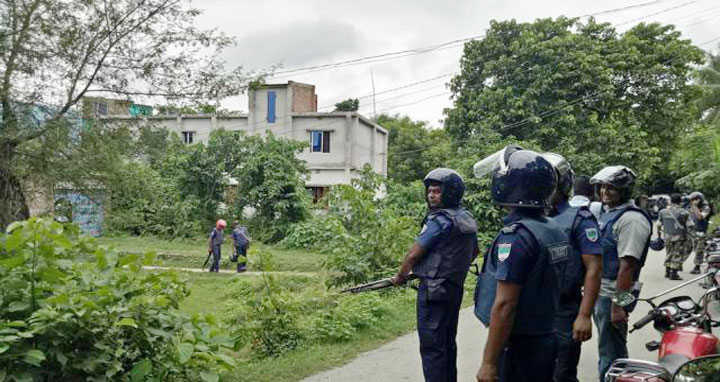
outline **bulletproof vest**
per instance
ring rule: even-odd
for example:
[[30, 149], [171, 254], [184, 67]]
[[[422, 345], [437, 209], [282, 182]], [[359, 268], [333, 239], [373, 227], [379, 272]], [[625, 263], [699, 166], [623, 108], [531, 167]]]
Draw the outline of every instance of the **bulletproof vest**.
[[[633, 206], [629, 206], [604, 213], [598, 220], [601, 230], [601, 237], [603, 252], [603, 267], [602, 278], [612, 280], [616, 280], [619, 269], [619, 261], [617, 247], [617, 241], [614, 237], [613, 232], [613, 226], [624, 213], [630, 211], [636, 211], [642, 213], [652, 228], [652, 221], [645, 211]], [[649, 235], [646, 241], [640, 260], [640, 265], [633, 276], [633, 282], [639, 279], [641, 268], [644, 266], [648, 251], [651, 235]]]
[[443, 236], [422, 258], [412, 269], [413, 273], [422, 278], [437, 279], [447, 279], [459, 286], [462, 286], [473, 258], [477, 239], [477, 223], [469, 212], [461, 208], [443, 209], [433, 211], [426, 216], [422, 223], [423, 225], [429, 220], [438, 215], [442, 215], [452, 221], [452, 227], [449, 233]]
[[[503, 233], [511, 233], [516, 232], [526, 240], [535, 241], [540, 252], [536, 254], [536, 260], [522, 287], [511, 335], [547, 335], [553, 333], [553, 325], [559, 301], [560, 291], [563, 287], [563, 277], [570, 254], [570, 250], [567, 236], [560, 226], [554, 220], [547, 218], [524, 218], [503, 228]], [[497, 244], [497, 237], [491, 246], [483, 264], [483, 269], [478, 280], [475, 293], [475, 314], [484, 325], [489, 326], [491, 310], [494, 303], [497, 286], [495, 275], [497, 266], [494, 255]]]
[[582, 254], [578, 243], [575, 242], [575, 237], [574, 232], [577, 228], [582, 217], [589, 218], [593, 216], [588, 207], [568, 207], [561, 213], [552, 217], [564, 231], [568, 237], [570, 248], [570, 256], [565, 270], [563, 282], [563, 288], [561, 292], [561, 299], [564, 301], [570, 300], [578, 302], [582, 300], [582, 293], [581, 289], [584, 281], [585, 269], [582, 259]]
[[699, 232], [706, 233], [708, 229], [709, 223], [709, 216], [705, 219], [698, 219], [693, 212], [691, 215], [693, 217], [694, 227], [696, 232]]
[[684, 214], [682, 209], [674, 207], [675, 208], [667, 208], [664, 213], [661, 213], [663, 230], [666, 235], [675, 236], [681, 236], [686, 234], [685, 225], [688, 216]]

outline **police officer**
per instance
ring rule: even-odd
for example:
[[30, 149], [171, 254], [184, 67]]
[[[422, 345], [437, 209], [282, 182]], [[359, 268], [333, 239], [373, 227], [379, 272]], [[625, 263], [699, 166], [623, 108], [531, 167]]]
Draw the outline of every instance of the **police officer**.
[[237, 262], [237, 272], [240, 273], [247, 271], [247, 253], [250, 243], [250, 238], [246, 227], [240, 225], [240, 221], [234, 221], [231, 225], [232, 230], [231, 234], [233, 241], [235, 252], [230, 262]]
[[[555, 221], [544, 216], [544, 210], [549, 207], [548, 199], [556, 187], [556, 172], [550, 163], [538, 153], [516, 147], [507, 147], [499, 159], [499, 164], [492, 169], [492, 199], [509, 213], [504, 219], [505, 227], [500, 231], [487, 252], [476, 290], [475, 314], [489, 329], [482, 362], [476, 377], [479, 382], [504, 381], [552, 381], [556, 357], [554, 334], [554, 325], [563, 277], [570, 254], [567, 235]], [[482, 161], [475, 165], [476, 175], [480, 175], [478, 169]]]
[[692, 250], [692, 240], [689, 236], [692, 223], [689, 212], [681, 207], [682, 195], [678, 193], [674, 193], [670, 195], [671, 201], [670, 205], [659, 212], [658, 219], [660, 223], [659, 230], [664, 234], [664, 238], [666, 245], [666, 257], [665, 262], [666, 272], [665, 277], [674, 280], [682, 280], [678, 273], [684, 262], [689, 256]]
[[587, 206], [572, 207], [568, 201], [573, 185], [574, 174], [569, 162], [559, 154], [546, 153], [542, 156], [551, 163], [557, 172], [558, 182], [555, 191], [550, 198], [552, 208], [550, 215], [564, 230], [568, 236], [571, 249], [571, 256], [567, 265], [557, 314], [555, 318], [555, 338], [558, 351], [554, 382], [577, 382], [577, 370], [581, 349], [581, 343], [591, 338], [592, 332], [591, 315], [599, 292], [602, 269], [602, 247], [599, 237], [599, 227], [596, 219]]
[[439, 168], [428, 173], [424, 180], [426, 197], [429, 210], [422, 223], [422, 229], [415, 242], [407, 254], [399, 271], [391, 280], [397, 285], [404, 283], [411, 271], [420, 278], [417, 299], [417, 325], [420, 343], [420, 350], [425, 381], [439, 382], [456, 381], [457, 377], [456, 361], [457, 355], [456, 337], [459, 314], [463, 292], [463, 285], [470, 265], [477, 255], [477, 224], [471, 214], [460, 206], [465, 187], [462, 177], [455, 171], [445, 168]]
[[694, 260], [695, 268], [689, 273], [694, 274], [700, 274], [700, 265], [703, 263], [705, 255], [705, 243], [708, 226], [708, 221], [711, 214], [711, 208], [705, 199], [703, 194], [699, 192], [693, 192], [689, 195], [690, 203], [690, 215], [694, 223], [694, 248], [695, 255]]
[[223, 232], [227, 224], [224, 219], [217, 220], [215, 228], [211, 232], [208, 239], [208, 252], [212, 254], [213, 258], [213, 262], [210, 268], [209, 272], [219, 272], [219, 267], [221, 255], [221, 247], [224, 241]]
[[638, 295], [641, 285], [638, 280], [647, 255], [651, 232], [651, 219], [643, 210], [636, 207], [631, 197], [632, 187], [636, 179], [635, 172], [624, 166], [610, 166], [604, 168], [591, 178], [591, 184], [600, 186], [600, 195], [603, 205], [603, 212], [598, 220], [601, 230], [601, 240], [603, 248], [603, 268], [600, 293], [596, 303], [593, 316], [598, 332], [599, 360], [598, 364], [600, 381], [604, 381], [604, 375], [614, 360], [628, 357], [626, 342], [628, 315], [634, 306], [623, 307], [613, 304], [612, 297], [615, 292], [632, 292]]

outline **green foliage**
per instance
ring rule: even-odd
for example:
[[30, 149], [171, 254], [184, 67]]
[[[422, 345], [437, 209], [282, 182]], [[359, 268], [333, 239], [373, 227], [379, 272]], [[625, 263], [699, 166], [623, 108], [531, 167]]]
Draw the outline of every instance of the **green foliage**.
[[262, 284], [260, 290], [254, 290], [246, 286], [230, 293], [230, 298], [243, 303], [231, 306], [228, 324], [232, 329], [235, 340], [235, 347], [239, 349], [249, 344], [251, 348], [259, 356], [263, 357], [278, 356], [301, 345], [304, 340], [304, 335], [298, 325], [300, 315], [298, 313], [300, 306], [294, 295], [276, 281], [275, 277], [264, 272], [272, 270], [272, 256], [266, 251], [255, 251], [255, 255], [261, 260], [262, 278]]
[[381, 304], [381, 297], [376, 294], [367, 294], [363, 295], [351, 295], [339, 300], [336, 306], [321, 311], [313, 323], [311, 329], [311, 335], [321, 341], [328, 342], [340, 342], [352, 340], [356, 337], [360, 329], [371, 327], [379, 321], [387, 312]]
[[454, 107], [447, 112], [446, 129], [460, 147], [472, 145], [470, 137], [497, 134], [503, 138], [533, 141], [545, 150], [563, 153], [573, 164], [578, 174], [593, 174], [600, 166], [619, 163], [632, 167], [643, 180], [665, 171], [670, 156], [682, 131], [693, 119], [693, 102], [699, 94], [699, 88], [689, 82], [692, 65], [702, 63], [702, 51], [680, 36], [673, 27], [656, 24], [639, 24], [621, 35], [609, 24], [599, 24], [591, 19], [585, 24], [562, 17], [555, 20], [543, 19], [530, 23], [518, 23], [514, 21], [493, 22], [485, 38], [466, 43], [461, 63], [462, 72], [452, 80], [451, 87], [455, 100]]
[[388, 178], [404, 183], [423, 179], [428, 172], [435, 168], [445, 166], [452, 153], [451, 140], [444, 129], [429, 129], [425, 122], [413, 121], [407, 116], [401, 117], [397, 115], [393, 116], [382, 114], [376, 118], [376, 122], [388, 130]]
[[254, 233], [261, 241], [276, 242], [285, 236], [291, 224], [302, 221], [308, 216], [311, 199], [305, 188], [304, 178], [308, 173], [307, 164], [296, 156], [306, 147], [306, 143], [275, 137], [271, 132], [266, 137], [250, 136], [244, 138], [237, 149], [242, 151], [243, 162], [229, 173], [238, 181], [234, 203], [235, 213], [241, 216], [244, 209], [251, 208], [255, 211], [251, 223]]
[[232, 343], [216, 331], [212, 320], [198, 316], [188, 317], [178, 311], [178, 304], [189, 292], [176, 273], [158, 273], [142, 272], [140, 267], [154, 263], [150, 254], [143, 257], [136, 255], [121, 256], [117, 253], [97, 246], [93, 240], [78, 236], [77, 228], [35, 218], [28, 221], [13, 223], [0, 238], [0, 318], [0, 367], [14, 381], [71, 380], [104, 380], [108, 378], [120, 380], [218, 380], [217, 370], [233, 368], [234, 361], [221, 353]]
[[335, 106], [335, 110], [333, 111], [340, 112], [353, 112], [358, 110], [359, 108], [359, 99], [351, 99], [353, 98], [336, 103]]
[[695, 78], [698, 84], [703, 88], [704, 92], [703, 97], [698, 100], [698, 110], [701, 121], [707, 124], [720, 128], [720, 55], [707, 54], [707, 65], [701, 68], [695, 72]]
[[336, 247], [338, 240], [341, 240], [347, 235], [347, 231], [339, 218], [335, 215], [321, 215], [293, 225], [290, 228], [286, 237], [278, 243], [285, 248], [296, 248], [317, 251], [325, 253], [331, 252]]

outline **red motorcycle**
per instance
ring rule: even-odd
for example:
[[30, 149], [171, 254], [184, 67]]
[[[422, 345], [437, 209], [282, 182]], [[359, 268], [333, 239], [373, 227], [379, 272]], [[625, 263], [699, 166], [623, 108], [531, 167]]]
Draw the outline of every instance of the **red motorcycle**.
[[[619, 359], [613, 362], [604, 378], [604, 382], [670, 382], [680, 367], [689, 361], [705, 356], [717, 354], [718, 338], [712, 334], [712, 327], [717, 327], [720, 321], [714, 321], [708, 311], [708, 307], [712, 302], [717, 302], [720, 295], [717, 279], [718, 275], [718, 268], [711, 267], [707, 273], [646, 299], [637, 299], [631, 294], [626, 292], [618, 293], [613, 297], [613, 303], [622, 306], [626, 306], [636, 301], [645, 301], [653, 308], [648, 314], [633, 324], [630, 334], [653, 321], [655, 327], [662, 335], [661, 341], [651, 341], [646, 344], [647, 351], [659, 350], [657, 363], [633, 359]], [[668, 299], [657, 305], [652, 301], [662, 296], [699, 281], [705, 281], [709, 287], [697, 303], [689, 296], [679, 296]], [[708, 263], [720, 262], [720, 256], [716, 259], [709, 259]]]

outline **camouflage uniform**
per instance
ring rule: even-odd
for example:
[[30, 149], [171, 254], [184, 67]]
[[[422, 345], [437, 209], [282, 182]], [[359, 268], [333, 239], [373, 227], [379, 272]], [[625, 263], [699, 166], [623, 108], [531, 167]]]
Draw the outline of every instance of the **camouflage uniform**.
[[664, 234], [664, 239], [666, 243], [666, 252], [665, 267], [672, 270], [680, 270], [683, 263], [689, 256], [692, 250], [692, 240], [689, 236], [689, 227], [693, 227], [689, 216], [689, 212], [675, 204], [671, 204], [670, 206], [660, 211], [658, 219], [661, 225], [661, 230]]
[[699, 266], [703, 263], [705, 256], [706, 235], [709, 217], [711, 212], [709, 205], [706, 203], [699, 209], [704, 219], [698, 219], [696, 215], [690, 210], [690, 215], [695, 226], [694, 233], [694, 247], [693, 249], [695, 253], [694, 264]]

